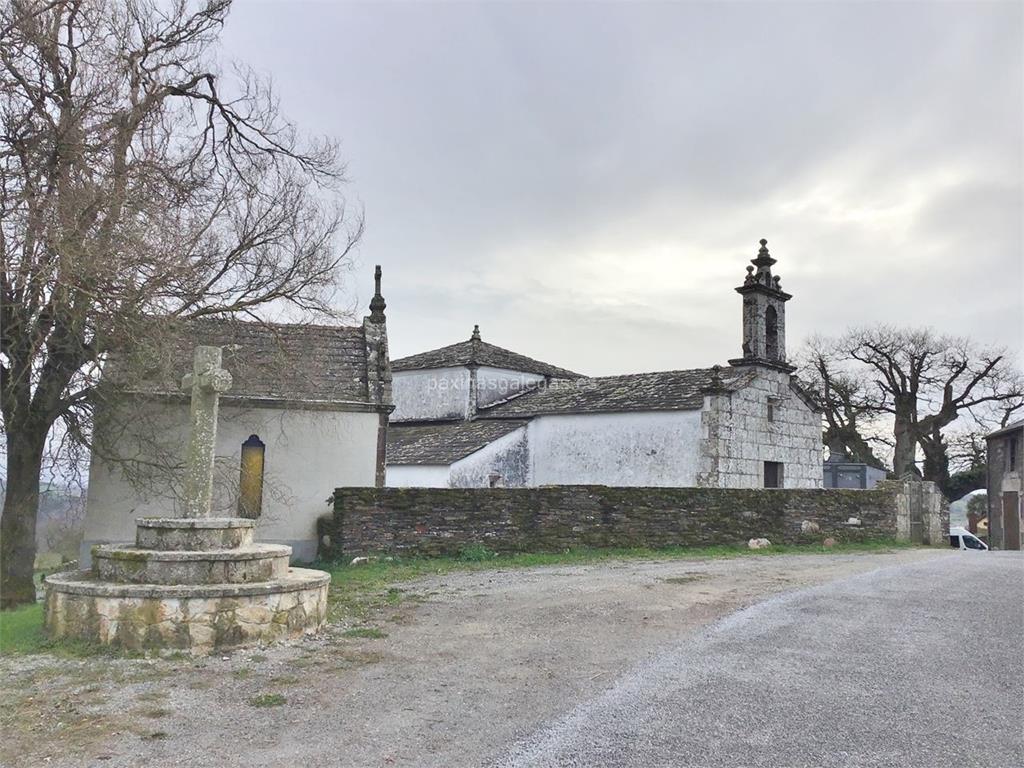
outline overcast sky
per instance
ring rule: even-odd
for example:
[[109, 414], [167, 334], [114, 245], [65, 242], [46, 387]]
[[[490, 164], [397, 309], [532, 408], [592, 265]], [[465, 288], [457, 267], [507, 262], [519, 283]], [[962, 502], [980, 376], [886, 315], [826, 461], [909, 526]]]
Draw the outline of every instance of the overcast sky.
[[791, 301], [787, 309], [790, 354], [807, 335], [875, 321], [927, 325], [1020, 350], [1024, 333], [1022, 255], [1023, 36], [1021, 3], [956, 3], [386, 4], [246, 2], [234, 7], [223, 39], [227, 53], [273, 78], [285, 113], [305, 131], [340, 138], [349, 169], [348, 200], [365, 208], [367, 228], [347, 294], [364, 306], [372, 292], [372, 264], [382, 263], [393, 359], [466, 339], [477, 322], [486, 341], [592, 375], [705, 366], [740, 355], [740, 296], [733, 292], [765, 236]]

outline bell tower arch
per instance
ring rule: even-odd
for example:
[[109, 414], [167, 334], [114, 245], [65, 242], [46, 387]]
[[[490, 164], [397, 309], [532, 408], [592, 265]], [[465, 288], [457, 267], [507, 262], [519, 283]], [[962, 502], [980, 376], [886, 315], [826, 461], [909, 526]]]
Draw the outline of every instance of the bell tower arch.
[[795, 367], [787, 364], [785, 344], [785, 304], [792, 296], [781, 289], [779, 276], [772, 274], [771, 268], [778, 261], [769, 254], [766, 240], [762, 238], [757, 257], [752, 259], [743, 284], [735, 289], [743, 298], [743, 357], [728, 361], [732, 366], [758, 364], [790, 372], [795, 371]]

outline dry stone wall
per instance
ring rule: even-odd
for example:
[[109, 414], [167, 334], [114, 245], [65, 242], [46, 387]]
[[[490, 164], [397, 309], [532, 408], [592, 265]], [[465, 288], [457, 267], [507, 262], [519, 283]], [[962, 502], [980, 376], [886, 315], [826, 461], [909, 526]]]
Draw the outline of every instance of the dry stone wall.
[[321, 557], [335, 558], [374, 553], [395, 553], [429, 555], [455, 554], [468, 546], [481, 544], [497, 552], [552, 551], [585, 547], [670, 547], [744, 544], [751, 538], [765, 537], [776, 543], [821, 542], [826, 536], [845, 541], [897, 538], [897, 484], [884, 484], [875, 490], [670, 488], [587, 486], [551, 486], [536, 488], [451, 489], [445, 488], [339, 488], [334, 493], [334, 513], [319, 520]]

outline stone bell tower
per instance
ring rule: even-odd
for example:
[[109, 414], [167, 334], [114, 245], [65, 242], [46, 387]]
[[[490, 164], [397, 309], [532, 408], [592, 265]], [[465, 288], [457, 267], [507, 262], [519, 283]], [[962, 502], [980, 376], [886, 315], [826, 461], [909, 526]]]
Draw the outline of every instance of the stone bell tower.
[[792, 373], [797, 369], [786, 362], [785, 341], [785, 303], [792, 297], [780, 289], [780, 276], [772, 275], [771, 268], [777, 261], [769, 255], [766, 239], [762, 239], [757, 257], [751, 261], [752, 266], [748, 266], [744, 284], [734, 289], [743, 296], [743, 357], [729, 360], [730, 365], [761, 365]]

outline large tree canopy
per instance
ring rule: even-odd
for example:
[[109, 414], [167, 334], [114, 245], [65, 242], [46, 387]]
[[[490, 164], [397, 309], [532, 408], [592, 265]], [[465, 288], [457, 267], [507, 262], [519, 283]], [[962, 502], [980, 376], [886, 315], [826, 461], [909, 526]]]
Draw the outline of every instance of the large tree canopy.
[[[953, 438], [948, 429], [963, 416], [968, 417], [976, 445], [978, 432], [1004, 424], [1024, 406], [1024, 379], [1004, 350], [986, 348], [966, 338], [939, 334], [927, 329], [905, 329], [882, 325], [852, 330], [839, 339], [815, 338], [803, 353], [806, 374], [821, 394], [827, 421], [826, 436], [832, 434], [837, 445], [844, 446], [862, 460], [870, 463], [873, 455], [867, 441], [867, 427], [885, 423], [890, 430], [894, 472], [898, 477], [913, 472], [934, 481], [947, 493], [950, 487], [950, 441], [964, 444], [964, 436]], [[918, 450], [923, 456], [922, 470], [917, 467]]]
[[109, 3], [104, 0], [14, 0], [0, 8], [0, 292], [0, 400], [6, 443], [7, 482], [2, 523], [0, 596], [4, 607], [35, 599], [32, 575], [40, 467], [48, 434], [59, 421], [72, 442], [84, 440], [97, 377], [110, 350], [128, 348], [144, 333], [153, 349], [154, 316], [182, 319], [257, 312], [261, 307], [291, 305], [306, 311], [327, 311], [341, 264], [361, 234], [361, 219], [347, 220], [336, 188], [344, 173], [332, 141], [306, 140], [281, 115], [269, 85], [239, 65], [225, 75], [213, 52], [230, 6], [229, 0]]

